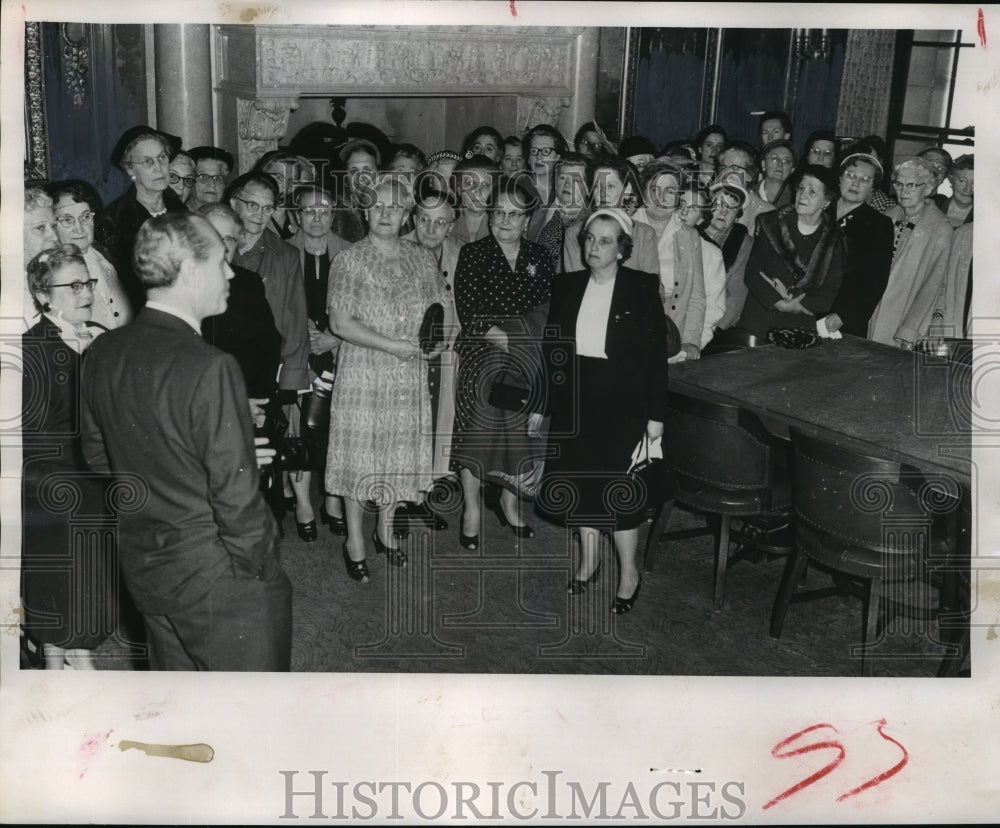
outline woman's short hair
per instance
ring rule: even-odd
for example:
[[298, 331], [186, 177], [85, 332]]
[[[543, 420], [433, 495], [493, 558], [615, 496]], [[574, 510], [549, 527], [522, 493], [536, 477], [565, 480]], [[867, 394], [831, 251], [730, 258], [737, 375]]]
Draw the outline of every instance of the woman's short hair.
[[51, 249], [40, 252], [26, 265], [26, 273], [29, 290], [37, 310], [43, 311], [48, 308], [40, 302], [36, 296], [37, 292], [48, 292], [51, 285], [53, 275], [64, 266], [71, 263], [87, 267], [79, 247], [73, 244], [64, 244]]
[[835, 201], [839, 196], [839, 185], [838, 174], [832, 169], [820, 165], [810, 164], [796, 169], [790, 177], [791, 192], [795, 192], [802, 180], [807, 176], [818, 180], [824, 188], [825, 196], [831, 201]]
[[48, 187], [47, 191], [54, 205], [62, 198], [67, 197], [74, 203], [85, 203], [96, 218], [103, 211], [103, 203], [100, 196], [95, 187], [88, 182], [80, 179], [70, 179], [55, 182]]
[[609, 215], [604, 215], [599, 213], [583, 223], [578, 234], [579, 250], [584, 251], [585, 240], [592, 222], [602, 220], [610, 222], [617, 230], [616, 242], [622, 261], [626, 261], [631, 257], [634, 245], [633, 237], [618, 220]]
[[725, 130], [719, 124], [709, 124], [698, 131], [691, 143], [696, 151], [700, 150], [704, 142], [710, 135], [717, 134], [721, 135], [724, 143], [728, 140], [728, 136]]
[[974, 170], [974, 154], [963, 154], [954, 160], [951, 168], [951, 172]]
[[514, 135], [510, 135], [503, 139], [502, 148], [511, 147], [523, 147], [523, 142], [521, 138]]
[[936, 180], [936, 174], [933, 161], [920, 156], [911, 156], [901, 160], [894, 165], [892, 175], [893, 182], [900, 172], [909, 171], [914, 173], [921, 181], [921, 183], [931, 183]]
[[387, 167], [390, 167], [397, 158], [406, 158], [413, 159], [417, 164], [417, 172], [420, 172], [427, 168], [427, 159], [425, 155], [416, 145], [409, 143], [403, 143], [395, 146], [395, 147]]
[[531, 181], [530, 175], [523, 173], [519, 173], [512, 176], [501, 176], [494, 189], [491, 206], [495, 205], [499, 197], [506, 197], [520, 209], [530, 212], [539, 205], [540, 198]]
[[638, 168], [631, 162], [618, 156], [603, 155], [594, 160], [587, 168], [587, 182], [588, 188], [593, 195], [597, 179], [597, 173], [602, 169], [608, 169], [613, 171], [621, 181], [626, 190], [631, 183], [634, 196], [639, 199], [640, 207], [642, 203], [642, 190], [644, 189], [640, 183], [640, 174]]
[[678, 181], [678, 187], [682, 187], [686, 184], [688, 176], [686, 172], [677, 164], [671, 160], [658, 158], [653, 160], [644, 167], [640, 175], [640, 180], [642, 193], [645, 194], [651, 182], [663, 174], [669, 174], [674, 176]]
[[414, 205], [413, 189], [408, 178], [398, 174], [382, 173], [371, 186], [372, 202], [366, 206], [371, 209], [378, 200], [376, 194], [380, 192], [389, 192], [392, 204], [402, 206], [407, 212], [411, 211]]
[[271, 192], [277, 205], [280, 192], [276, 181], [269, 175], [261, 171], [252, 170], [234, 179], [226, 188], [223, 199], [228, 201], [250, 185], [255, 184]]
[[499, 131], [492, 127], [484, 125], [478, 127], [468, 134], [464, 140], [461, 154], [466, 158], [470, 158], [475, 154], [473, 148], [474, 145], [478, 139], [484, 136], [488, 136], [493, 138], [498, 150], [502, 149], [504, 142], [503, 137]]
[[224, 201], [220, 201], [214, 203], [202, 204], [196, 211], [197, 214], [202, 216], [207, 219], [211, 219], [214, 216], [223, 216], [235, 222], [237, 226], [242, 229], [244, 225], [242, 217]]
[[557, 128], [547, 124], [539, 124], [529, 129], [524, 138], [524, 145], [528, 154], [536, 137], [547, 136], [553, 140], [556, 153], [561, 156], [567, 152], [568, 146], [565, 138]]
[[187, 161], [193, 170], [197, 164], [194, 159], [187, 151], [179, 150], [170, 161], [171, 166], [172, 165], [179, 161]]
[[335, 207], [335, 200], [326, 188], [317, 184], [307, 184], [296, 187], [292, 194], [291, 202], [296, 209], [300, 207], [300, 202], [306, 195], [312, 195], [323, 204], [332, 208]]
[[778, 120], [784, 132], [791, 134], [793, 127], [792, 122], [787, 113], [777, 110], [770, 110], [764, 112], [760, 117], [758, 123], [758, 131], [762, 130], [765, 122], [769, 120]]
[[476, 154], [471, 156], [463, 158], [455, 165], [454, 170], [455, 173], [471, 170], [483, 170], [489, 172], [497, 171], [500, 169], [498, 163], [487, 156], [480, 154]]
[[198, 260], [206, 259], [211, 248], [211, 241], [218, 236], [204, 217], [187, 212], [169, 212], [149, 219], [140, 227], [135, 242], [132, 260], [135, 272], [146, 289], [168, 287], [174, 284], [184, 261], [192, 257]]
[[786, 148], [791, 152], [793, 166], [798, 163], [798, 157], [790, 140], [786, 139], [777, 139], [765, 145], [761, 150], [759, 156], [759, 162], [762, 167], [765, 164], [768, 156], [776, 150], [782, 148]]
[[24, 190], [24, 212], [26, 213], [40, 208], [53, 207], [54, 201], [47, 191], [46, 185], [40, 184], [26, 184]]

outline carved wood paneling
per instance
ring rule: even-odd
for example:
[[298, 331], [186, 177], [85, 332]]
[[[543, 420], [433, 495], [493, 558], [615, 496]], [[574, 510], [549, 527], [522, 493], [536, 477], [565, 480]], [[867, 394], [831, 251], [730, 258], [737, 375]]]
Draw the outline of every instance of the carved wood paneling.
[[26, 179], [47, 179], [49, 174], [43, 67], [43, 57], [41, 35], [41, 23], [28, 21], [25, 25], [25, 97], [24, 101], [26, 133], [26, 156], [24, 164], [24, 175]]

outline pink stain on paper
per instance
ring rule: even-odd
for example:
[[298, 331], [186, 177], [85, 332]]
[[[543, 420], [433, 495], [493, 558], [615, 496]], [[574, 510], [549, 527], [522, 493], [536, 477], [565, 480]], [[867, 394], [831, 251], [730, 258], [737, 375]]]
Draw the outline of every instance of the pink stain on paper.
[[510, 10], [512, 17], [517, 17], [516, 0], [510, 0], [509, 4]]
[[90, 763], [107, 741], [113, 730], [106, 730], [88, 737], [79, 750], [79, 756], [85, 765], [79, 775], [81, 780], [89, 768]]
[[977, 25], [977, 32], [980, 40], [981, 46], [986, 47], [987, 45], [987, 41], [984, 12], [981, 8], [978, 10]]

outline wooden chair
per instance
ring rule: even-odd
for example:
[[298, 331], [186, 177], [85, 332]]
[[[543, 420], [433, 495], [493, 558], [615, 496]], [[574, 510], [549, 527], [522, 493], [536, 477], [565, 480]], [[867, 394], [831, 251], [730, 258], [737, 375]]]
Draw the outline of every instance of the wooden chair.
[[[876, 640], [883, 609], [890, 607], [930, 619], [938, 609], [929, 605], [931, 589], [911, 590], [913, 601], [900, 601], [900, 585], [927, 585], [930, 572], [929, 561], [955, 561], [960, 491], [949, 477], [935, 484], [915, 469], [892, 460], [860, 454], [792, 429], [795, 548], [774, 606], [770, 635], [780, 637], [789, 604], [839, 594], [858, 594], [856, 582], [861, 581], [864, 609], [863, 640], [860, 648], [862, 676], [871, 673], [866, 652]], [[799, 586], [808, 562], [831, 571], [838, 586], [802, 591]]]
[[[736, 540], [745, 546], [779, 554], [790, 552], [790, 547], [783, 543], [768, 543], [767, 526], [785, 524], [790, 514], [790, 493], [787, 463], [789, 442], [771, 434], [754, 414], [734, 406], [701, 400], [671, 392], [665, 424], [665, 458], [671, 475], [672, 497], [663, 504], [648, 538], [644, 566], [647, 571], [652, 569], [659, 543], [665, 536], [665, 530], [675, 504], [719, 518], [712, 530], [681, 530], [687, 533], [707, 534], [711, 531], [717, 537], [713, 607], [718, 611], [724, 602], [726, 570], [735, 558], [729, 554], [731, 541]], [[732, 532], [732, 518], [743, 518], [742, 531]]]

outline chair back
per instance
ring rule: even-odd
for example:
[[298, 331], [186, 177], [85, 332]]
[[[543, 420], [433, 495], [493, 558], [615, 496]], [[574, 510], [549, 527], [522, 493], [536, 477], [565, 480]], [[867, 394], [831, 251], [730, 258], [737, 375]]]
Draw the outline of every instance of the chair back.
[[787, 467], [788, 443], [770, 434], [754, 414], [732, 405], [705, 401], [671, 391], [665, 425], [666, 458], [673, 474], [678, 497], [694, 506], [711, 511], [768, 511], [773, 504], [773, 490], [778, 468]]
[[914, 468], [888, 459], [865, 455], [810, 436], [793, 427], [791, 431], [793, 500], [800, 541], [805, 537], [810, 553], [817, 557], [817, 544], [840, 561], [854, 559], [874, 565], [887, 561], [887, 556], [921, 556], [926, 554], [931, 531], [934, 494], [928, 487], [926, 478]]

